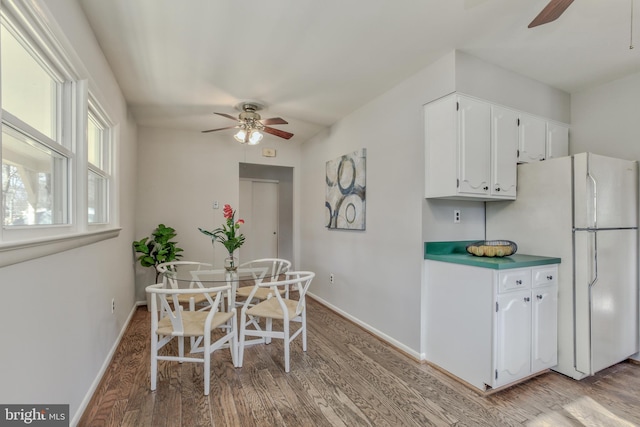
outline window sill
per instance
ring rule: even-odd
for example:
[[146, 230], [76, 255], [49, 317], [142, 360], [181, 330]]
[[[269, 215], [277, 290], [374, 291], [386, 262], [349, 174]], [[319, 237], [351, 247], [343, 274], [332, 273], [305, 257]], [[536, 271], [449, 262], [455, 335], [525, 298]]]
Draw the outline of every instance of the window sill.
[[121, 228], [115, 228], [93, 232], [88, 232], [47, 238], [35, 240], [16, 242], [9, 242], [0, 244], [0, 268], [10, 265], [46, 256], [116, 237], [119, 235]]

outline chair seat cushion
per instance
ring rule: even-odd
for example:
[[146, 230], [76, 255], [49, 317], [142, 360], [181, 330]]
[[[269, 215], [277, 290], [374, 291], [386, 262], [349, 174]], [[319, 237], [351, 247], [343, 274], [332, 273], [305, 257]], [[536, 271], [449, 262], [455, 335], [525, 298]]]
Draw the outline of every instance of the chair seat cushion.
[[[209, 311], [181, 311], [184, 328], [183, 336], [204, 336], [204, 327]], [[157, 335], [173, 335], [174, 333], [173, 327], [169, 317], [165, 317], [158, 322]], [[216, 312], [213, 317], [211, 323], [211, 330], [223, 324], [231, 318], [235, 314], [232, 312]]]
[[[272, 288], [259, 288], [254, 295], [254, 298], [262, 300], [266, 300], [269, 294], [274, 295], [274, 292]], [[245, 286], [237, 289], [236, 293], [236, 297], [248, 298], [254, 286]], [[286, 291], [285, 289], [278, 289], [281, 295], [284, 295]]]
[[[179, 303], [189, 303], [190, 299], [193, 298], [195, 304], [199, 304], [207, 301], [206, 295], [204, 294], [180, 294], [179, 293], [178, 298]], [[215, 293], [210, 294], [210, 295], [212, 299], [215, 299], [216, 295], [216, 293]]]
[[[283, 312], [277, 298], [273, 297], [273, 298], [263, 301], [247, 310], [247, 314], [253, 316], [274, 318], [275, 319], [284, 319]], [[283, 299], [288, 312], [289, 319], [292, 319], [297, 316], [296, 312], [298, 301]]]

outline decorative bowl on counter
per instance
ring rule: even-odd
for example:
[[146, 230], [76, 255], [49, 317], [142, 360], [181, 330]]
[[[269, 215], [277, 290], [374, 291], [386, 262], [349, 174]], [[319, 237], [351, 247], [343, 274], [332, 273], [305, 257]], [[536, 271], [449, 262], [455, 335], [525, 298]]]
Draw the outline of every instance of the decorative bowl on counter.
[[517, 246], [515, 242], [507, 240], [492, 240], [488, 241], [480, 241], [472, 243], [466, 246], [467, 252], [475, 256], [486, 257], [500, 257], [509, 256], [515, 254], [517, 250]]

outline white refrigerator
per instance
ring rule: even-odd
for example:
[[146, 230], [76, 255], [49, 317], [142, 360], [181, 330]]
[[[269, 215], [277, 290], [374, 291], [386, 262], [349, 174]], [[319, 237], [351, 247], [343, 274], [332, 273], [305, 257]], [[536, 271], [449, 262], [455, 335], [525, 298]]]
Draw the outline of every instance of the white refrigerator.
[[558, 316], [558, 365], [552, 369], [576, 379], [583, 378], [626, 359], [639, 351], [640, 337], [638, 266], [638, 162], [618, 159], [587, 153], [582, 153], [571, 156], [518, 165], [517, 200], [510, 202], [486, 202], [486, 239], [513, 240], [518, 246], [518, 253], [560, 257], [559, 273]]

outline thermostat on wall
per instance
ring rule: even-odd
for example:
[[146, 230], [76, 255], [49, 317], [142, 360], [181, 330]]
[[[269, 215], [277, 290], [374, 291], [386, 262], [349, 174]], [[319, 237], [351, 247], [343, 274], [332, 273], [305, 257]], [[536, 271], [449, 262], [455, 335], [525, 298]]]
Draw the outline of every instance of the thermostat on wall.
[[263, 148], [262, 151], [262, 155], [265, 157], [275, 157], [276, 155], [276, 150], [271, 148]]

